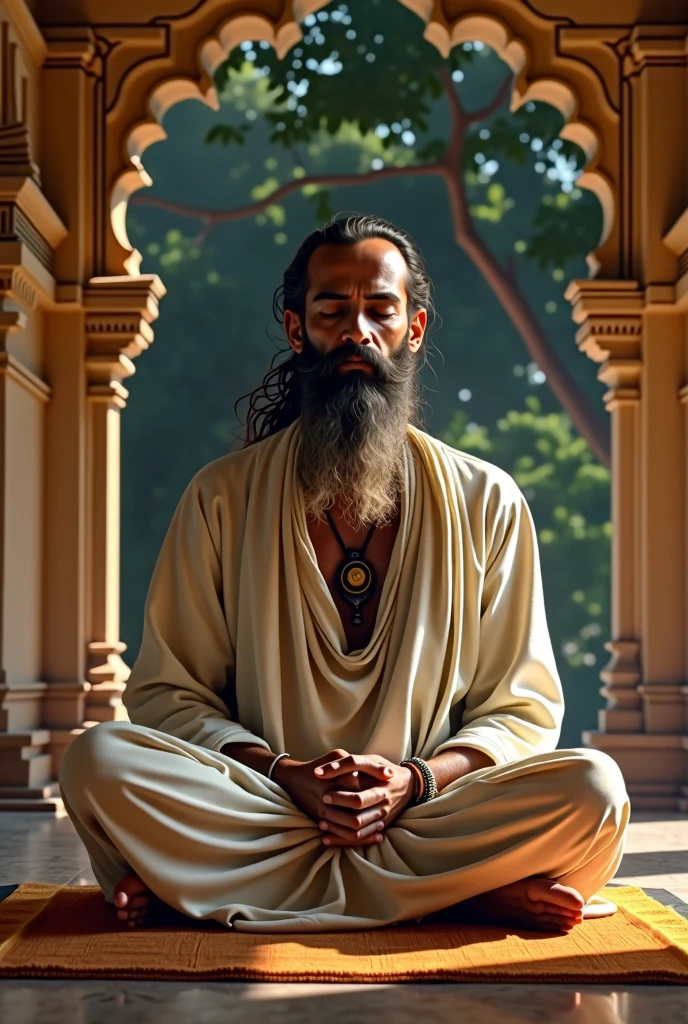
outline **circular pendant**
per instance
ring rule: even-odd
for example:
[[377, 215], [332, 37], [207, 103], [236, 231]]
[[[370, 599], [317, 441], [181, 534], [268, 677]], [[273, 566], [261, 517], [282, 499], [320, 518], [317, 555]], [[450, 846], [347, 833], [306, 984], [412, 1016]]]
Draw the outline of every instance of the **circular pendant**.
[[345, 562], [340, 571], [340, 584], [346, 595], [355, 598], [364, 599], [372, 587], [374, 580], [371, 567], [364, 560], [353, 560]]

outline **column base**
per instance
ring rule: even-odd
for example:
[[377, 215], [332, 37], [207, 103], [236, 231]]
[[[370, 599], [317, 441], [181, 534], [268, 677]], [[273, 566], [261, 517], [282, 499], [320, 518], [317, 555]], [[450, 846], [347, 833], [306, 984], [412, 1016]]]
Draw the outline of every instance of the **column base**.
[[59, 792], [58, 777], [64, 752], [73, 739], [87, 728], [98, 723], [87, 722], [77, 729], [62, 729], [36, 730], [26, 733], [0, 733], [0, 811], [40, 811], [62, 816], [66, 813]]
[[683, 734], [584, 732], [583, 744], [606, 753], [617, 762], [625, 778], [628, 792], [634, 809], [680, 811], [688, 796], [688, 791], [682, 791], [688, 776], [688, 739]]
[[41, 787], [0, 786], [0, 812], [37, 812], [50, 813], [57, 817], [65, 817], [66, 813], [57, 782], [53, 782]]

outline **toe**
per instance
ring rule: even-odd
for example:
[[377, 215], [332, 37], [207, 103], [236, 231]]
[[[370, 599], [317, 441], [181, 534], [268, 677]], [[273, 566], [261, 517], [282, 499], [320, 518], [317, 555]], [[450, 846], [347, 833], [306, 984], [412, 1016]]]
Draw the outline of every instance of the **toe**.
[[572, 887], [565, 886], [552, 880], [543, 878], [529, 880], [527, 886], [528, 895], [532, 902], [545, 902], [558, 908], [579, 912], [584, 908], [585, 901], [580, 893]]
[[539, 929], [545, 931], [563, 933], [570, 931], [575, 926], [574, 922], [556, 915], [545, 914], [539, 915], [537, 920]]
[[135, 874], [129, 874], [120, 879], [115, 886], [115, 901], [119, 906], [123, 906], [136, 896], [148, 891], [146, 886], [142, 880]]
[[557, 906], [547, 901], [540, 900], [532, 904], [532, 909], [537, 916], [549, 916], [571, 921], [575, 922], [581, 918], [580, 911]]
[[149, 896], [147, 892], [145, 894], [141, 893], [129, 900], [128, 907], [132, 910], [138, 910], [143, 909], [148, 906], [149, 900]]

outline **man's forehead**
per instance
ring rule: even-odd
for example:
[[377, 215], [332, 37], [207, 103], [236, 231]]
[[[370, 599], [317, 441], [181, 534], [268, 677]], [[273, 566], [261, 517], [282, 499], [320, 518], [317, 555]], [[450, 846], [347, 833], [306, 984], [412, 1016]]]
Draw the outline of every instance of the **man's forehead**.
[[395, 289], [402, 299], [405, 295], [407, 268], [403, 255], [396, 246], [382, 239], [373, 239], [351, 245], [322, 245], [314, 252], [309, 262], [309, 290], [340, 292], [345, 295], [352, 287], [363, 286], [372, 293]]

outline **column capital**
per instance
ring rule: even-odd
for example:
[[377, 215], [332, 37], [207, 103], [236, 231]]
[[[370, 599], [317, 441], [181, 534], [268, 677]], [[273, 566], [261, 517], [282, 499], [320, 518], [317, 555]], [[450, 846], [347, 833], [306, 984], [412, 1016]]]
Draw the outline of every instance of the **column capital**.
[[135, 372], [133, 360], [153, 342], [153, 331], [149, 324], [157, 318], [159, 300], [165, 293], [164, 286], [157, 275], [142, 275], [137, 277], [128, 276], [92, 278], [84, 291], [83, 300], [85, 312], [86, 350], [86, 363], [89, 399], [106, 403], [121, 409], [125, 406], [128, 393], [121, 381]]
[[572, 280], [564, 295], [572, 305], [572, 319], [579, 325], [575, 338], [578, 348], [595, 362], [602, 364], [597, 377], [610, 388], [602, 398], [609, 412], [622, 404], [639, 402], [642, 359], [642, 315], [645, 304], [645, 294], [636, 281], [622, 280], [591, 280]]

